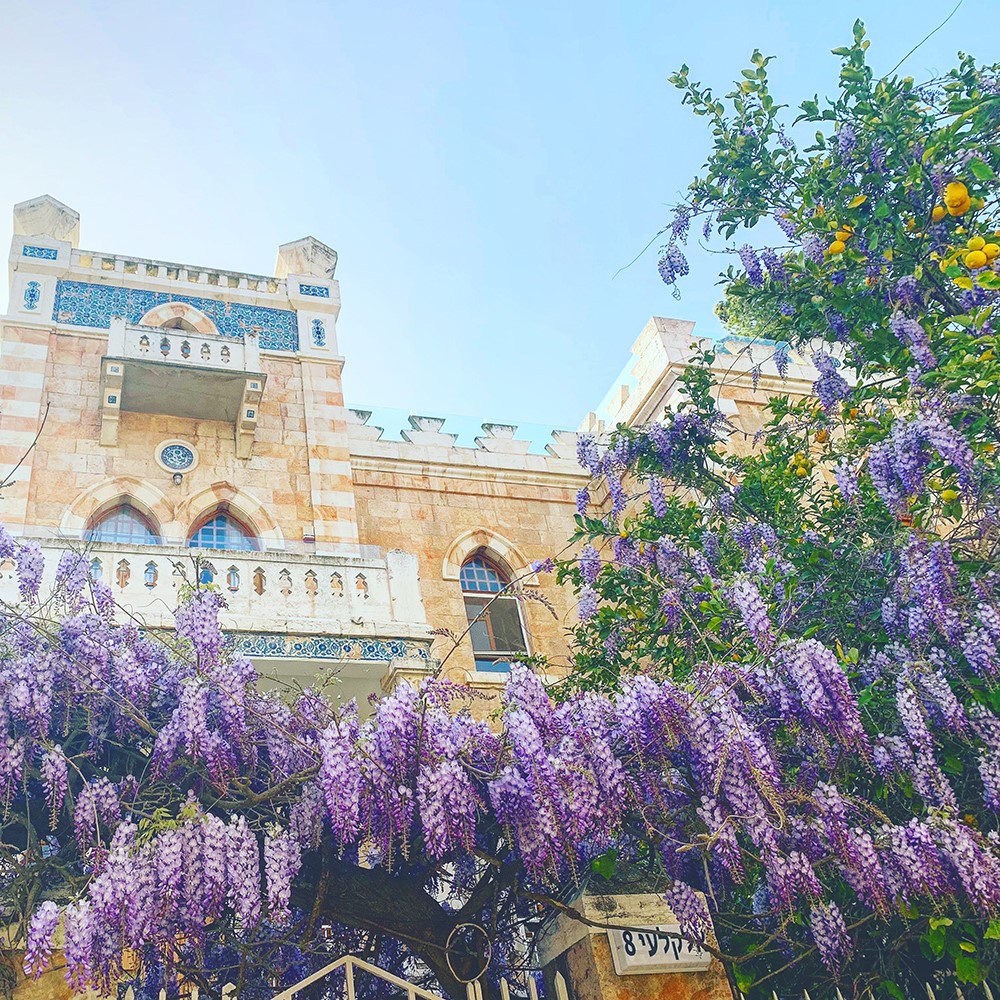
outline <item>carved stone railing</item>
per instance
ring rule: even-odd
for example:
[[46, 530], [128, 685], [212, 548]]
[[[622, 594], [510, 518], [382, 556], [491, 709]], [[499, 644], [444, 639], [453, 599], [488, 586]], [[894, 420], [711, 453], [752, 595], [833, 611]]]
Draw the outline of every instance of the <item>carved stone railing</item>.
[[[201, 550], [172, 546], [150, 546], [79, 542], [76, 548], [87, 561], [93, 577], [108, 584], [123, 611], [149, 627], [170, 627], [183, 588], [198, 581], [216, 585], [228, 604], [221, 617], [225, 628], [242, 633], [365, 638], [430, 639], [420, 595], [416, 557], [396, 550], [379, 557]], [[0, 599], [12, 604], [19, 601], [15, 561], [0, 562]], [[43, 592], [51, 588], [59, 557], [69, 544], [55, 540], [42, 541], [46, 567]]]
[[71, 256], [72, 267], [76, 270], [136, 276], [145, 279], [158, 279], [210, 287], [215, 286], [226, 289], [246, 290], [280, 296], [286, 296], [286, 283], [282, 278], [153, 260], [116, 254], [74, 249]]
[[153, 361], [204, 369], [214, 369], [260, 374], [260, 362], [257, 338], [251, 336], [241, 340], [231, 337], [200, 333], [178, 329], [127, 324], [121, 319], [112, 320], [109, 332], [108, 355], [140, 361]]

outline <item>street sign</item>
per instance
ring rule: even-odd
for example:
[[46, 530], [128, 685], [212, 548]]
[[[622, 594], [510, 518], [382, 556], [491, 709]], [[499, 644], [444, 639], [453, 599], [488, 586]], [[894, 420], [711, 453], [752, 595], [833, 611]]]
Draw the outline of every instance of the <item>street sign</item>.
[[608, 934], [615, 970], [618, 975], [633, 975], [707, 970], [711, 962], [711, 955], [696, 943], [680, 939], [677, 935], [681, 932], [679, 925], [668, 924], [654, 927], [643, 927], [626, 930], [608, 929]]

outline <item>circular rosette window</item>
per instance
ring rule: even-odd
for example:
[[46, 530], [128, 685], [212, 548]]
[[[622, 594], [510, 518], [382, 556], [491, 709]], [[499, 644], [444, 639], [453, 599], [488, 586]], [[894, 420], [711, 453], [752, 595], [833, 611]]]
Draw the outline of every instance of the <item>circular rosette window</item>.
[[186, 473], [195, 468], [198, 462], [198, 455], [194, 447], [186, 442], [178, 440], [171, 440], [160, 443], [156, 450], [156, 462], [165, 470], [172, 473]]

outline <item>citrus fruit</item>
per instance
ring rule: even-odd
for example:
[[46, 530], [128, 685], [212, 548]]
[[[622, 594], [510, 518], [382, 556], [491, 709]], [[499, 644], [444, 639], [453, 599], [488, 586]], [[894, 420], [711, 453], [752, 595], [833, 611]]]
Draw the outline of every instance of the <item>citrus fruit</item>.
[[845, 243], [840, 240], [834, 240], [830, 245], [827, 252], [833, 255], [844, 253], [845, 248]]
[[988, 259], [985, 253], [981, 250], [976, 249], [971, 251], [964, 256], [964, 263], [971, 269], [978, 269], [983, 267], [988, 263]]
[[941, 221], [947, 213], [946, 208], [942, 205], [935, 205], [932, 211], [932, 219], [935, 223]]
[[972, 251], [981, 250], [986, 246], [986, 240], [982, 237], [977, 236], [969, 239], [967, 243], [967, 248]]
[[943, 200], [945, 204], [949, 209], [969, 200], [969, 194], [966, 185], [959, 181], [948, 183], [945, 188]]

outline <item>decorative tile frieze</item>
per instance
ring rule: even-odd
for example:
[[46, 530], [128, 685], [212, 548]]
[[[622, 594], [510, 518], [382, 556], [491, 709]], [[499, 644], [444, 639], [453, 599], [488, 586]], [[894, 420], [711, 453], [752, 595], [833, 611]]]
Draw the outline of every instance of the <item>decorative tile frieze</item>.
[[58, 256], [58, 250], [54, 248], [43, 247], [31, 245], [24, 245], [22, 249], [22, 257], [46, 260], [57, 260]]
[[430, 647], [428, 642], [398, 639], [374, 639], [333, 636], [300, 636], [271, 633], [229, 632], [235, 650], [249, 656], [318, 659], [390, 661], [394, 659], [413, 657], [426, 660], [430, 655]]
[[64, 325], [109, 328], [113, 316], [123, 316], [129, 324], [137, 324], [150, 309], [169, 302], [188, 303], [207, 315], [214, 323], [220, 335], [241, 340], [249, 333], [258, 334], [260, 348], [265, 350], [298, 351], [297, 317], [294, 311], [150, 290], [65, 280], [57, 282], [53, 321]]
[[330, 289], [325, 286], [309, 284], [299, 284], [299, 290], [301, 295], [322, 298], [330, 298]]

